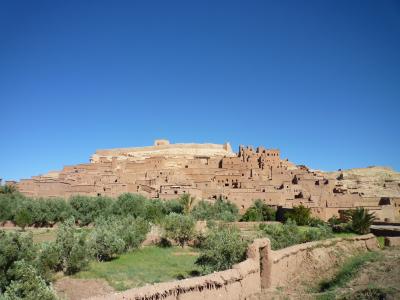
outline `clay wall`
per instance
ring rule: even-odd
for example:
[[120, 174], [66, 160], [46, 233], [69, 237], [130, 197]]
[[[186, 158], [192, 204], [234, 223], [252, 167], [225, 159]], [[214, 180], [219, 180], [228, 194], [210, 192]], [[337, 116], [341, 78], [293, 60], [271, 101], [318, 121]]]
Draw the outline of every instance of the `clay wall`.
[[264, 239], [257, 239], [249, 247], [247, 253], [247, 258], [245, 261], [233, 266], [233, 268], [225, 271], [217, 272], [204, 276], [191, 278], [183, 280], [171, 282], [159, 283], [129, 290], [122, 292], [109, 295], [93, 297], [88, 299], [95, 300], [103, 300], [107, 299], [114, 300], [130, 299], [141, 300], [156, 300], [160, 299], [167, 300], [186, 300], [207, 299], [214, 300], [218, 299], [225, 300], [245, 300], [261, 291], [260, 262], [260, 249], [267, 246], [270, 240]]
[[276, 288], [289, 285], [297, 281], [303, 282], [307, 280], [314, 280], [320, 277], [321, 272], [328, 270], [347, 257], [363, 252], [379, 249], [376, 237], [371, 234], [349, 238], [339, 238], [296, 245], [276, 251], [271, 250], [269, 239], [257, 239], [248, 247], [246, 260], [225, 271], [217, 272], [204, 276], [191, 278], [177, 281], [154, 284], [117, 293], [89, 298], [93, 300], [103, 300], [107, 299], [116, 300], [130, 299], [141, 300], [156, 300], [160, 299], [171, 300], [194, 300], [198, 299], [211, 300], [219, 299], [224, 300], [230, 299], [235, 300], [256, 299], [263, 288]]
[[304, 282], [314, 278], [318, 278], [320, 274], [329, 269], [339, 262], [341, 262], [347, 257], [366, 251], [377, 250], [379, 247], [376, 237], [371, 234], [349, 238], [339, 238], [296, 245], [279, 250], [273, 251], [268, 246], [261, 249], [261, 263], [262, 267], [261, 274], [261, 284], [263, 288], [276, 288], [282, 286], [287, 286], [295, 282]]

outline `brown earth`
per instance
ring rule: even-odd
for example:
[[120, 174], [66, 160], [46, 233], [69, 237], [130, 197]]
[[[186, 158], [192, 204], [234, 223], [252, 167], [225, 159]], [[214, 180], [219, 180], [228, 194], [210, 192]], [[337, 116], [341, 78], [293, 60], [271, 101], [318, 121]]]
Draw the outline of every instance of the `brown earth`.
[[77, 279], [66, 277], [57, 281], [54, 285], [54, 289], [57, 295], [60, 299], [73, 300], [78, 300], [83, 299], [94, 296], [100, 296], [109, 294], [115, 291], [105, 280], [99, 279]]

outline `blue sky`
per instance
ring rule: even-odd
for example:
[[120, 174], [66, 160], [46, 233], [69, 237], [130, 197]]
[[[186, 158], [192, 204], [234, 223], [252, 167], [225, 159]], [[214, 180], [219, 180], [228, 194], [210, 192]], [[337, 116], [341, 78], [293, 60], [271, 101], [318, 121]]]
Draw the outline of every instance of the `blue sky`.
[[391, 166], [400, 171], [399, 140], [400, 84], [400, 1], [389, 1], [121, 1], [15, 1], [1, 0], [0, 6], [0, 124], [2, 131], [0, 142], [0, 178], [7, 179], [25, 178], [69, 165], [88, 162], [89, 156], [97, 149], [116, 147], [150, 145], [157, 138], [166, 138], [173, 142], [230, 142], [236, 151], [239, 144], [280, 148], [283, 156], [297, 163], [324, 170], [380, 165]]

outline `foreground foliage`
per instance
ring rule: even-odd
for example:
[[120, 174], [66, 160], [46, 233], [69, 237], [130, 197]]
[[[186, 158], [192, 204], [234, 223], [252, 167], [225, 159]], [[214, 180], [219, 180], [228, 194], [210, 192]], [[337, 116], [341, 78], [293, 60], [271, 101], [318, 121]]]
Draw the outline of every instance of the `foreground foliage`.
[[41, 266], [42, 261], [37, 258], [40, 250], [37, 246], [33, 244], [32, 238], [32, 234], [13, 232], [8, 233], [0, 230], [0, 295], [3, 294], [3, 299], [55, 299], [53, 292], [46, 284], [45, 267]]
[[22, 260], [15, 262], [13, 272], [13, 281], [8, 285], [3, 298], [6, 300], [14, 300], [21, 299], [34, 300], [38, 299], [45, 300], [56, 300], [57, 298], [52, 290], [40, 276], [37, 271], [32, 265]]

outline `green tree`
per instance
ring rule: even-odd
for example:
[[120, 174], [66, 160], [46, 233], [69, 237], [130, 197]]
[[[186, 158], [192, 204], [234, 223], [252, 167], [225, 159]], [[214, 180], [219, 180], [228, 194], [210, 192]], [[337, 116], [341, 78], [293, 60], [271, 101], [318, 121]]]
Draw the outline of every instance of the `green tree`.
[[119, 236], [121, 230], [127, 230], [119, 227], [110, 219], [99, 219], [101, 220], [96, 220], [96, 224], [94, 228], [91, 232], [89, 236], [89, 244], [95, 256], [98, 261], [108, 261], [122, 253], [125, 248], [125, 243], [123, 239]]
[[220, 220], [230, 222], [238, 220], [239, 212], [237, 206], [229, 201], [218, 199], [214, 203], [207, 201], [199, 201], [194, 207], [191, 214], [195, 219], [200, 220]]
[[172, 239], [176, 242], [183, 247], [190, 240], [194, 237], [195, 231], [195, 223], [194, 219], [190, 216], [186, 215], [182, 215], [174, 213], [172, 213], [166, 217], [164, 221], [164, 226], [166, 237]]
[[183, 194], [180, 198], [179, 200], [183, 207], [183, 213], [187, 215], [190, 214], [191, 211], [195, 201], [195, 197], [191, 197], [190, 194]]
[[271, 221], [275, 220], [276, 210], [271, 207], [270, 207], [262, 201], [260, 200], [255, 200], [253, 204], [248, 208], [243, 216], [242, 216], [241, 220], [244, 221]]
[[76, 220], [78, 220], [79, 224], [84, 226], [94, 222], [96, 218], [103, 216], [104, 217], [108, 216], [111, 212], [113, 203], [112, 199], [105, 197], [95, 197], [79, 196], [75, 196], [70, 199], [70, 204], [73, 210], [73, 214]]
[[221, 226], [219, 227], [213, 227], [207, 235], [202, 245], [200, 255], [196, 261], [196, 264], [200, 265], [203, 269], [204, 273], [207, 273], [229, 269], [235, 264], [245, 259], [245, 255], [247, 244], [242, 238], [238, 229], [230, 226]]
[[357, 209], [347, 211], [346, 214], [349, 218], [351, 223], [351, 229], [355, 232], [359, 234], [366, 234], [370, 232], [370, 226], [372, 225], [376, 218], [374, 214], [375, 213], [369, 213], [368, 210], [362, 207], [355, 208]]
[[295, 206], [289, 211], [285, 213], [285, 218], [286, 220], [290, 219], [296, 222], [297, 225], [302, 226], [308, 225], [310, 221], [311, 217], [311, 209], [306, 207], [302, 205], [298, 205], [300, 206]]
[[140, 217], [136, 218], [130, 216], [126, 217], [118, 220], [117, 225], [119, 236], [124, 240], [125, 244], [125, 250], [128, 251], [139, 247], [146, 238], [147, 234], [150, 230], [150, 225], [148, 221]]
[[22, 208], [18, 210], [15, 216], [15, 221], [17, 225], [17, 226], [21, 227], [24, 232], [25, 228], [25, 227], [31, 224], [33, 219], [31, 213], [28, 209], [24, 208]]
[[3, 186], [0, 186], [0, 194], [10, 194], [17, 193], [18, 191], [16, 186], [14, 185], [7, 184]]
[[159, 224], [163, 219], [165, 217], [166, 213], [165, 207], [163, 201], [159, 199], [150, 199], [145, 202], [145, 211], [144, 218], [150, 222]]
[[65, 274], [69, 275], [77, 272], [84, 268], [88, 265], [90, 258], [92, 254], [91, 250], [87, 243], [86, 238], [86, 234], [80, 230], [75, 227], [75, 222], [74, 218], [70, 218], [60, 225], [57, 231], [56, 243], [60, 250], [60, 255], [61, 265]]
[[144, 196], [135, 194], [126, 193], [121, 195], [116, 199], [118, 200], [114, 202], [113, 209], [113, 213], [119, 215], [125, 216], [130, 215], [134, 216], [135, 218], [140, 216], [144, 217], [146, 212], [146, 207], [145, 209], [146, 201], [147, 200]]

